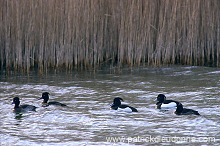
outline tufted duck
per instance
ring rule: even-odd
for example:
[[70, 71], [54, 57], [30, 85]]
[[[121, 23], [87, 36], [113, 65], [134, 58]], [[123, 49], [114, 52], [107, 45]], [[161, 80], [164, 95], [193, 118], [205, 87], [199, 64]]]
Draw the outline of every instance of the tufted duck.
[[126, 105], [122, 105], [121, 102], [122, 100], [123, 102], [123, 99], [119, 97], [118, 97], [113, 100], [113, 104], [109, 105], [111, 106], [111, 109], [117, 110], [119, 108], [124, 109], [128, 109], [132, 112], [138, 112], [136, 108]]
[[48, 102], [49, 98], [49, 93], [48, 92], [44, 92], [43, 94], [42, 92], [42, 97], [38, 98], [41, 99], [43, 99], [42, 106], [56, 105], [62, 106], [66, 106], [66, 105], [59, 102], [54, 101], [52, 102]]
[[177, 107], [177, 103], [179, 103], [179, 102], [172, 100], [166, 100], [166, 96], [164, 94], [160, 94], [156, 97], [158, 98], [154, 100], [159, 102], [156, 103], [156, 108], [161, 109], [167, 109], [175, 107]]
[[181, 103], [177, 103], [177, 107], [175, 112], [173, 112], [177, 115], [201, 115], [197, 112], [199, 111], [197, 111], [190, 109], [183, 108], [183, 105]]
[[31, 111], [35, 111], [36, 108], [38, 108], [32, 105], [20, 105], [20, 102], [19, 97], [14, 97], [13, 100], [12, 104], [15, 104], [13, 111], [16, 112], [22, 112]]

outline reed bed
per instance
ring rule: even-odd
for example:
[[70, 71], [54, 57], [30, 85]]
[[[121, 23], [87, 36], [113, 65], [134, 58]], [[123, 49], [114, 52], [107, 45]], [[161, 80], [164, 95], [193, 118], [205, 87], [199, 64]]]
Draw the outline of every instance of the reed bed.
[[104, 66], [127, 66], [131, 67], [135, 66], [146, 65], [180, 64], [191, 65], [220, 66], [220, 0], [0, 0], [0, 70], [20, 70], [29, 72], [32, 69], [37, 69], [41, 71], [46, 71], [49, 69], [65, 69], [69, 70], [80, 69], [95, 69]]

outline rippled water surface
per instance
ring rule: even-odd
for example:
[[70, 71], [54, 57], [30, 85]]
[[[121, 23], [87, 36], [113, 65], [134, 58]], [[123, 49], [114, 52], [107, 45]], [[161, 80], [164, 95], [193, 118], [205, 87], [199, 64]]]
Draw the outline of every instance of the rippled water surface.
[[[32, 73], [28, 76], [19, 74], [15, 75], [5, 75], [5, 73], [1, 73], [0, 78], [0, 125], [0, 145], [65, 145], [146, 145], [151, 144], [160, 145], [219, 145], [220, 125], [220, 87], [220, 68], [198, 67], [186, 67], [174, 66], [176, 67], [146, 68], [128, 70], [130, 69], [115, 73], [111, 71], [83, 72], [50, 74], [44, 75], [40, 75]], [[199, 111], [202, 116], [188, 115], [174, 115], [172, 111], [161, 111], [155, 108], [155, 97], [161, 93], [165, 94], [167, 98], [179, 101], [186, 107]], [[19, 96], [22, 104], [29, 104], [37, 106], [36, 112], [18, 113], [16, 114], [12, 112], [13, 106], [11, 103], [14, 96]], [[124, 99], [124, 104], [128, 104], [138, 109], [138, 113], [110, 110], [110, 105], [115, 97], [120, 97]], [[50, 93], [50, 101], [58, 101], [68, 105], [67, 107], [50, 106], [48, 107], [41, 107], [41, 100], [37, 100], [45, 90]]]

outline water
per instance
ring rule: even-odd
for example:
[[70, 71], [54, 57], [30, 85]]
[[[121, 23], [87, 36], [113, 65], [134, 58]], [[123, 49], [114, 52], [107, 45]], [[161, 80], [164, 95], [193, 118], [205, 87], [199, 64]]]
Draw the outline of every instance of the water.
[[[220, 125], [220, 100], [219, 96], [220, 78], [220, 68], [198, 67], [188, 67], [174, 66], [174, 67], [130, 69], [121, 70], [123, 72], [112, 73], [112, 71], [83, 72], [65, 73], [41, 75], [32, 73], [28, 76], [18, 74], [6, 76], [2, 73], [0, 77], [0, 104], [1, 108], [0, 115], [1, 123], [0, 131], [1, 145], [28, 145], [94, 145], [155, 145], [219, 145]], [[155, 97], [161, 93], [165, 94], [167, 98], [179, 101], [186, 107], [191, 109], [198, 110], [201, 116], [189, 115], [174, 115], [172, 111], [161, 111], [155, 108]], [[13, 105], [11, 105], [12, 98], [16, 96], [20, 97], [21, 104], [30, 104], [39, 107], [35, 112], [31, 112], [16, 114], [12, 112]], [[131, 113], [127, 112], [110, 110], [109, 107], [115, 97], [122, 97], [125, 103], [130, 105], [138, 109], [139, 113]], [[68, 107], [59, 107], [55, 106], [43, 107], [40, 106], [41, 100], [36, 99], [45, 91], [50, 92], [50, 101], [58, 101], [68, 105]]]

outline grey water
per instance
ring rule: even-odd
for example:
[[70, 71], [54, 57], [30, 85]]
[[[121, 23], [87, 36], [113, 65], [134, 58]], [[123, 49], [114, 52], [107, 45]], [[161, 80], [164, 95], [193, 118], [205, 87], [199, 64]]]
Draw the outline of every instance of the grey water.
[[[32, 72], [28, 75], [20, 74], [9, 74], [2, 72], [0, 76], [0, 146], [6, 146], [15, 145], [19, 146], [28, 145], [63, 145], [67, 146], [78, 145], [177, 145], [219, 145], [220, 135], [220, 69], [212, 67], [182, 66], [166, 66], [168, 67], [123, 69], [119, 72], [110, 70], [99, 70], [95, 72], [86, 71], [84, 72], [74, 72], [70, 73], [66, 72], [42, 74]], [[162, 111], [155, 108], [155, 100], [158, 94], [165, 94], [167, 98], [181, 102], [185, 108], [197, 110], [202, 116], [192, 115], [176, 115], [171, 111]], [[12, 113], [13, 105], [11, 105], [12, 99], [16, 96], [20, 97], [21, 104], [29, 104], [39, 107], [34, 111], [23, 113]], [[123, 103], [134, 107], [138, 109], [138, 113], [132, 112], [110, 110], [110, 105], [115, 97], [120, 97], [124, 99]], [[58, 101], [67, 105], [67, 107], [51, 106], [45, 107], [41, 107], [41, 100], [37, 100], [45, 90], [50, 93], [50, 101]]]

